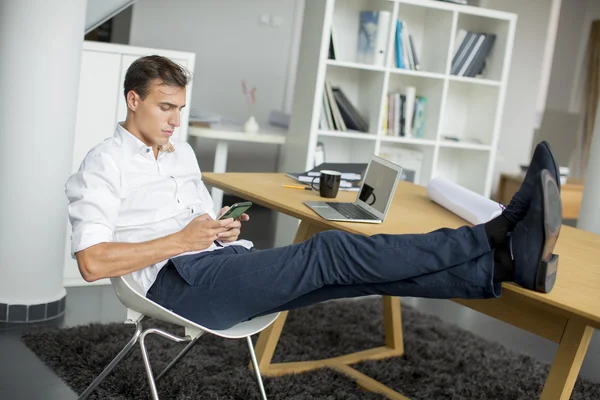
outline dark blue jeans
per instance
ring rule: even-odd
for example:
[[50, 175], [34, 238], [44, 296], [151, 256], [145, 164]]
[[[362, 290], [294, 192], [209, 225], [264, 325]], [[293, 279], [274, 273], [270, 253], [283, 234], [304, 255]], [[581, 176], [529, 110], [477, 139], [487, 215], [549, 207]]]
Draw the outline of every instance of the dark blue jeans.
[[273, 312], [293, 309], [329, 299], [355, 297], [376, 294], [384, 295], [439, 298], [482, 298], [499, 297], [501, 285], [493, 282], [493, 253], [482, 225], [474, 227], [462, 227], [458, 229], [442, 229], [426, 234], [396, 235], [381, 234], [370, 236], [357, 235], [335, 230], [322, 232], [301, 243], [267, 250], [246, 249], [240, 246], [230, 246], [218, 250], [173, 258], [160, 272], [147, 297], [180, 315], [212, 329], [225, 329], [250, 318]]

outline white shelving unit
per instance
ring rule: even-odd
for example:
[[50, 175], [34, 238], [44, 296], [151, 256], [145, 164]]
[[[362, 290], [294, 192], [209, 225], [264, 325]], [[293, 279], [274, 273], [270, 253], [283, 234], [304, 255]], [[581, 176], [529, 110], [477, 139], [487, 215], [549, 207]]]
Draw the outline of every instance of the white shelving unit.
[[[328, 0], [306, 2], [291, 123], [281, 165], [282, 171], [300, 171], [314, 167], [314, 150], [318, 142], [324, 143], [326, 162], [366, 162], [371, 154], [385, 155], [388, 150], [400, 147], [423, 152], [422, 170], [417, 184], [425, 185], [433, 177], [442, 176], [487, 197], [491, 192], [494, 166], [517, 18], [514, 14], [469, 6], [463, 6], [432, 0]], [[401, 91], [408, 86], [415, 86], [417, 95], [427, 97], [423, 137], [406, 137], [388, 136], [383, 130], [386, 94]], [[356, 63], [360, 11], [391, 11], [391, 17], [385, 67]], [[324, 84], [326, 80], [343, 91], [369, 125], [368, 133], [328, 131], [319, 128]], [[459, 44], [457, 36], [460, 29], [496, 34], [496, 39], [482, 75], [475, 78], [450, 75], [452, 58]], [[421, 70], [397, 69], [395, 58], [395, 31], [397, 18], [406, 21], [420, 59]], [[336, 60], [328, 59], [330, 35], [333, 28]], [[457, 137], [459, 141], [445, 140], [445, 136]]]

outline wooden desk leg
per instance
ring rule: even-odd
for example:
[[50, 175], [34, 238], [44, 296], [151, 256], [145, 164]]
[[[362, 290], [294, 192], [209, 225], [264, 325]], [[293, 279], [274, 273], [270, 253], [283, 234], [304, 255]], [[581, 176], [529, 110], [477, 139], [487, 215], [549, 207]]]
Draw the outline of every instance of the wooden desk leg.
[[[273, 355], [288, 314], [286, 310], [285, 312], [281, 312], [280, 316], [274, 321], [272, 325], [267, 328], [260, 333], [255, 349], [259, 368], [261, 374], [268, 375], [269, 369]], [[301, 221], [294, 239], [294, 243], [299, 243], [309, 238], [314, 234], [320, 231], [319, 229], [313, 226], [309, 222]], [[250, 368], [253, 368], [252, 363], [250, 363]]]
[[401, 313], [400, 299], [397, 297], [387, 296], [383, 296], [383, 307], [385, 330], [386, 346], [396, 351], [397, 355], [401, 355], [404, 353], [403, 346], [403, 337]]
[[568, 400], [571, 394], [589, 344], [593, 333], [593, 329], [582, 322], [575, 319], [570, 319], [567, 323], [556, 355], [547, 378], [540, 400]]
[[[258, 363], [259, 369], [262, 373], [267, 373], [277, 344], [289, 311], [285, 311], [280, 313], [279, 317], [267, 328], [260, 333], [257, 343], [255, 347], [255, 351]], [[252, 363], [250, 363], [250, 368], [253, 368]]]

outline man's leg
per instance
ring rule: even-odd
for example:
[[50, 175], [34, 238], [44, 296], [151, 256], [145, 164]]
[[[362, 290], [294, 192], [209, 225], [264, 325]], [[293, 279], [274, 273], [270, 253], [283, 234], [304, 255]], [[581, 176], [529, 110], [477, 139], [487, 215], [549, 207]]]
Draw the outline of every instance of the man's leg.
[[[442, 229], [427, 234], [407, 235], [381, 235], [365, 236], [336, 231], [328, 231], [317, 234], [305, 242], [280, 248], [248, 252], [243, 249], [224, 249], [213, 252], [175, 258], [172, 266], [160, 276], [157, 283], [149, 292], [149, 297], [181, 315], [211, 328], [222, 329], [249, 318], [284, 305], [296, 299], [322, 288], [328, 288], [319, 295], [330, 299], [340, 295], [337, 286], [345, 288], [352, 285], [374, 284], [369, 293], [391, 294], [399, 296], [440, 297], [496, 297], [498, 288], [493, 285], [493, 255], [484, 225], [472, 228]], [[163, 275], [171, 276], [167, 281]], [[173, 276], [176, 271], [180, 277]]]
[[334, 299], [361, 297], [371, 295], [381, 295], [443, 299], [456, 298], [467, 298], [471, 299], [497, 297], [501, 295], [501, 281], [489, 280], [475, 282], [469, 281], [464, 284], [459, 283], [460, 277], [466, 276], [474, 269], [485, 270], [490, 263], [490, 254], [486, 254], [476, 259], [441, 271], [404, 280], [389, 282], [352, 285], [332, 285], [326, 286], [301, 296], [285, 304], [257, 315], [258, 316], [269, 314], [276, 312], [291, 310]]

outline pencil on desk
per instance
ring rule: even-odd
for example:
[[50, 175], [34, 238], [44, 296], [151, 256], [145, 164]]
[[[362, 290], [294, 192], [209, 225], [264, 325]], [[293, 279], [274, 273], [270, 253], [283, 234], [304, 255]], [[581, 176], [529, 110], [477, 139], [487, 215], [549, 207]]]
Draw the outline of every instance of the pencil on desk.
[[303, 186], [289, 185], [283, 184], [281, 185], [285, 188], [288, 188], [302, 190], [312, 190], [312, 188], [307, 186]]

